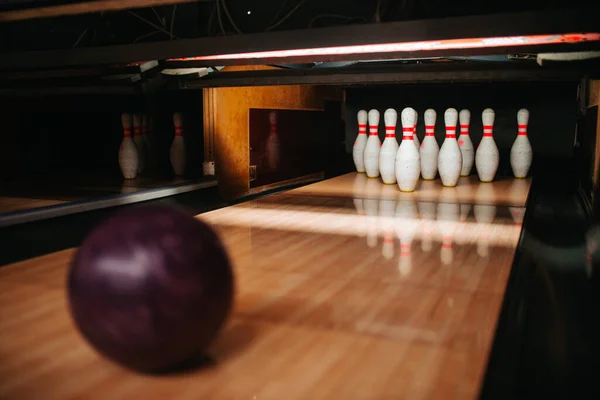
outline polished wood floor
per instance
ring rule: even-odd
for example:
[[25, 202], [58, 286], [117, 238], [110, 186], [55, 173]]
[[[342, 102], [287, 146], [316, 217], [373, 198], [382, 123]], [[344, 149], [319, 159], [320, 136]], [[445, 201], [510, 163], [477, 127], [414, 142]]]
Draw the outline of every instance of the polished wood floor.
[[438, 181], [428, 183], [413, 194], [402, 194], [395, 188], [357, 174], [347, 175], [200, 215], [217, 229], [234, 262], [237, 290], [234, 313], [208, 353], [216, 360], [213, 366], [170, 376], [143, 376], [125, 370], [99, 357], [76, 333], [65, 305], [65, 274], [73, 249], [0, 268], [0, 399], [65, 399], [69, 398], [128, 399], [368, 399], [475, 398], [479, 393], [517, 243], [530, 181], [524, 180], [480, 184], [474, 180], [463, 180], [458, 188], [443, 188]]

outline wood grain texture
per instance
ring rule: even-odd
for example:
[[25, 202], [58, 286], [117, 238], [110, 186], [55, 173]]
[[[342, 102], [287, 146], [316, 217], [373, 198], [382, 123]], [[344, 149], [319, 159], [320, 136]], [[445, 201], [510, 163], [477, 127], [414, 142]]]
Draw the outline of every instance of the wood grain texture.
[[215, 161], [214, 139], [215, 133], [215, 118], [216, 114], [215, 109], [215, 90], [211, 88], [203, 89], [203, 104], [204, 142], [204, 162]]
[[439, 180], [431, 181], [419, 180], [415, 192], [409, 193], [400, 193], [396, 185], [383, 185], [376, 179], [369, 179], [363, 174], [350, 173], [342, 176], [292, 190], [290, 193], [314, 196], [358, 197], [397, 200], [398, 199], [411, 198], [417, 201], [443, 201], [476, 204], [491, 204], [524, 207], [527, 199], [531, 184], [531, 179], [498, 178], [491, 185], [480, 183], [476, 175], [472, 175], [468, 177], [460, 177], [455, 188], [440, 187]]
[[55, 17], [107, 11], [115, 11], [129, 9], [184, 3], [192, 2], [198, 0], [97, 0], [93, 1], [79, 2], [71, 4], [55, 5], [18, 10], [10, 11], [0, 12], [0, 22], [15, 21], [42, 18]]
[[[226, 199], [235, 199], [247, 194], [250, 188], [249, 171], [250, 159], [249, 136], [249, 108], [258, 108], [308, 110], [323, 110], [323, 98], [331, 95], [331, 90], [317, 86], [305, 86], [291, 85], [285, 86], [241, 87], [219, 88], [214, 88], [214, 107], [215, 119], [214, 136], [216, 166], [219, 172], [219, 186], [221, 195]], [[244, 69], [265, 69], [261, 66], [251, 66]]]
[[[213, 366], [167, 376], [136, 375], [104, 360], [87, 345], [73, 327], [65, 301], [65, 277], [72, 249], [10, 265], [0, 271], [0, 398], [37, 399], [118, 399], [137, 398], [160, 399], [301, 399], [474, 398], [478, 396], [520, 231], [514, 211], [523, 208], [490, 203], [422, 202], [417, 196], [379, 197], [384, 186], [377, 180], [353, 195], [340, 195], [343, 185], [358, 185], [357, 173], [199, 215], [215, 227], [232, 257], [238, 288], [232, 317], [208, 352], [216, 360]], [[339, 187], [338, 196], [307, 195], [329, 185]], [[440, 262], [450, 232], [453, 261]], [[474, 206], [463, 216], [441, 211], [465, 205]], [[490, 250], [484, 257], [478, 252], [482, 239]], [[438, 181], [429, 195], [436, 190], [441, 196], [442, 186]], [[433, 244], [426, 250], [423, 241], [430, 236]], [[481, 210], [495, 210], [483, 220]], [[524, 202], [528, 191], [522, 191], [520, 202]], [[392, 243], [393, 254], [383, 248]], [[433, 204], [433, 214], [424, 212]]]
[[220, 176], [225, 178], [221, 180], [223, 187], [221, 194], [227, 199], [240, 197], [249, 192], [249, 168], [250, 162], [249, 151], [249, 128], [248, 124], [250, 108], [317, 109], [321, 109], [322, 105], [317, 95], [315, 88], [296, 86], [279, 87], [243, 88], [232, 88], [216, 89], [218, 108], [217, 112], [216, 141], [217, 145], [216, 153], [219, 166]]

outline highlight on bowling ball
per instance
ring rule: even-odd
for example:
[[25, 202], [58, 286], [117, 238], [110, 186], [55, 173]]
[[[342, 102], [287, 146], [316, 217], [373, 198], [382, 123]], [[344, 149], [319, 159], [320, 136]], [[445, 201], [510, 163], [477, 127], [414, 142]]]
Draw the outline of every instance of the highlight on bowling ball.
[[234, 292], [234, 277], [228, 255], [218, 236], [209, 225], [179, 209], [163, 206], [139, 206], [116, 214], [95, 228], [86, 238], [74, 256], [68, 273], [67, 292], [72, 317], [79, 331], [96, 350], [107, 358], [127, 368], [142, 372], [165, 372], [203, 355], [224, 324], [232, 307]]

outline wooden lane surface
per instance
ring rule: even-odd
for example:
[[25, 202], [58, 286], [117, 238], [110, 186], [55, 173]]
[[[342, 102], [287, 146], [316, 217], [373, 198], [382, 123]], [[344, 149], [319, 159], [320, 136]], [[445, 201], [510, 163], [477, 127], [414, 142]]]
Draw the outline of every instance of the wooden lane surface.
[[[442, 202], [446, 201], [455, 202], [503, 205], [524, 207], [527, 199], [532, 179], [523, 179], [501, 178], [490, 184], [482, 184], [475, 175], [459, 178], [456, 189], [444, 191], [440, 180], [428, 181], [420, 180], [415, 191], [411, 193], [401, 193], [396, 185], [382, 185], [380, 179], [368, 179], [365, 174], [350, 173], [338, 177], [292, 190], [288, 193], [315, 196], [332, 196], [385, 199], [397, 199], [411, 197], [418, 201], [425, 201]], [[447, 195], [452, 197], [446, 200]]]
[[143, 376], [122, 369], [98, 356], [75, 331], [66, 308], [64, 286], [67, 265], [74, 250], [68, 250], [14, 264], [0, 270], [0, 398], [30, 399], [98, 398], [219, 399], [455, 398], [473, 398], [478, 396], [520, 231], [514, 215], [518, 207], [417, 201], [300, 195], [294, 192], [285, 192], [198, 216], [216, 227], [234, 262], [237, 291], [234, 311], [229, 322], [209, 350], [216, 365], [184, 373], [158, 377]]

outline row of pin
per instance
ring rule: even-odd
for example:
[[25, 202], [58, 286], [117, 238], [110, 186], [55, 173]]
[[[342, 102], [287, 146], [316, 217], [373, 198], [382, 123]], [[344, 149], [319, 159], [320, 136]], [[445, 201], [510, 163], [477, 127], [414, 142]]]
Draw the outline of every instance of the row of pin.
[[[118, 160], [121, 171], [125, 179], [133, 179], [145, 171], [148, 164], [150, 152], [149, 132], [151, 132], [153, 126], [151, 117], [141, 114], [122, 113], [121, 118], [124, 136], [120, 146]], [[185, 144], [183, 136], [183, 118], [181, 113], [176, 112], [173, 116], [175, 135], [170, 148], [170, 160], [175, 175], [183, 175], [186, 161], [185, 154]], [[132, 126], [133, 128], [133, 139], [132, 136]]]
[[[397, 112], [390, 108], [384, 114], [386, 133], [383, 145], [378, 137], [379, 110], [370, 110], [368, 114], [364, 109], [358, 112], [358, 133], [353, 150], [353, 157], [357, 172], [364, 172], [371, 178], [381, 177], [384, 183], [389, 184], [397, 183], [401, 191], [414, 191], [420, 175], [425, 180], [434, 180], [438, 173], [444, 186], [455, 187], [460, 176], [468, 176], [471, 172], [474, 162], [480, 182], [490, 182], [494, 180], [499, 164], [499, 151], [493, 137], [493, 127], [496, 113], [489, 107], [482, 112], [483, 137], [475, 152], [469, 134], [470, 110], [460, 111], [460, 136], [457, 141], [456, 130], [459, 114], [455, 108], [448, 108], [444, 114], [446, 137], [440, 149], [434, 135], [434, 129], [437, 115], [434, 109], [428, 109], [425, 113], [425, 138], [420, 146], [415, 133], [418, 113], [409, 106], [401, 112], [402, 132], [402, 140], [399, 146], [396, 137]], [[517, 114], [518, 134], [512, 146], [510, 160], [514, 175], [518, 178], [526, 177], [532, 162], [532, 149], [526, 134], [529, 117], [529, 110], [521, 109]], [[367, 119], [369, 127], [369, 134], [367, 139]]]

